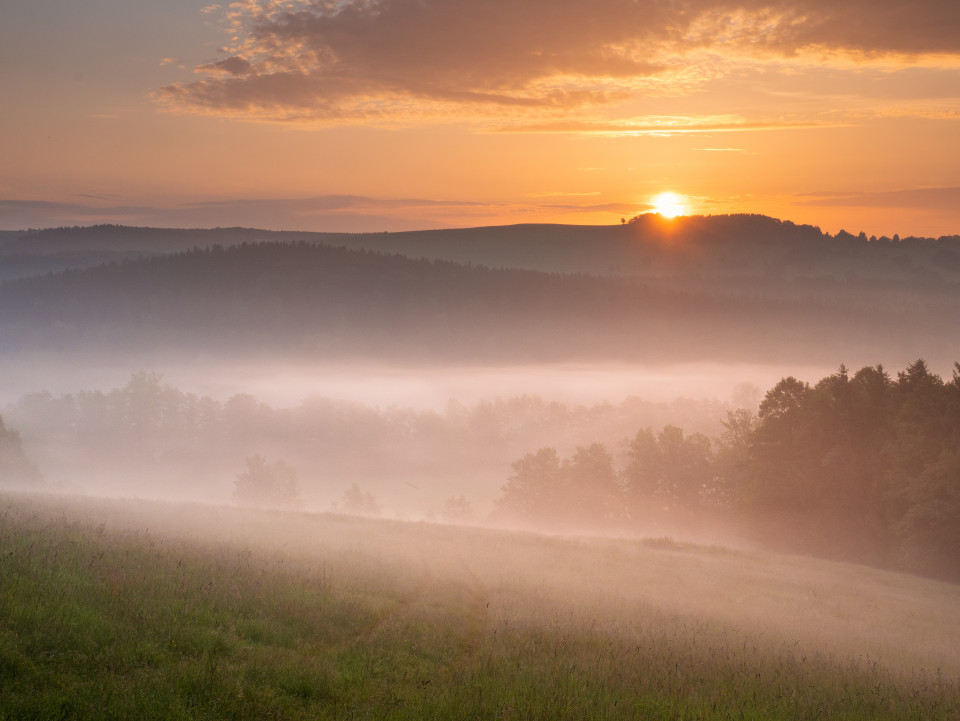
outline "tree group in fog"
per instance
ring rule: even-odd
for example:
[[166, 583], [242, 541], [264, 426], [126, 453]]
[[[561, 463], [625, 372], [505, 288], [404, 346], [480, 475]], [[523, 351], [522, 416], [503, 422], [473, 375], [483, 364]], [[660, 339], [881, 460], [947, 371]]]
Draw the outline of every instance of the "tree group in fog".
[[892, 378], [881, 366], [863, 368], [851, 376], [845, 366], [814, 385], [787, 376], [766, 394], [756, 413], [744, 408], [728, 412], [722, 435], [715, 440], [668, 425], [657, 432], [645, 427], [629, 440], [625, 463], [618, 469], [601, 443], [579, 448], [571, 458], [562, 459], [554, 448], [546, 447], [517, 459], [497, 505], [502, 517], [554, 528], [648, 529], [661, 522], [694, 522], [710, 517], [736, 522], [745, 534], [779, 549], [908, 570], [960, 580], [960, 363], [947, 383], [920, 359]]
[[947, 383], [920, 359], [892, 378], [881, 366], [863, 368], [851, 376], [845, 366], [812, 386], [792, 378], [783, 379], [767, 394], [759, 409], [756, 430], [750, 435], [738, 493], [738, 503], [761, 537], [774, 543], [823, 555], [907, 568], [943, 577], [960, 578], [960, 363]]
[[363, 491], [357, 483], [353, 483], [344, 493], [339, 504], [337, 504], [336, 509], [345, 513], [353, 515], [367, 515], [372, 516], [379, 515], [382, 510], [374, 495], [368, 491]]
[[2, 418], [0, 418], [0, 486], [21, 486], [30, 487], [35, 486], [42, 481], [41, 473], [35, 464], [29, 460], [23, 450], [20, 436], [18, 432], [7, 428]]
[[545, 448], [526, 455], [513, 464], [513, 472], [503, 490], [504, 494], [498, 503], [499, 510], [507, 517], [527, 521], [545, 520], [559, 526], [569, 527], [601, 525], [619, 517], [622, 511], [623, 495], [610, 454], [602, 444], [597, 443], [578, 448], [572, 457], [561, 461], [555, 448]]
[[299, 479], [296, 470], [286, 462], [279, 460], [271, 462], [259, 455], [246, 458], [246, 468], [238, 474], [232, 498], [237, 504], [285, 508], [299, 508], [302, 504]]
[[[4, 409], [4, 420], [21, 435], [27, 455], [37, 463], [50, 483], [73, 488], [149, 496], [156, 491], [207, 501], [230, 500], [237, 473], [252, 454], [282, 460], [297, 469], [305, 506], [329, 508], [353, 482], [377, 495], [385, 510], [394, 510], [398, 494], [423, 504], [404, 508], [409, 513], [438, 513], [444, 517], [483, 516], [482, 509], [444, 508], [445, 499], [466, 493], [474, 503], [487, 504], [519, 454], [550, 443], [562, 452], [571, 451], [587, 437], [596, 440], [617, 439], [643, 423], [671, 423], [713, 432], [726, 406], [716, 401], [676, 401], [662, 404], [631, 397], [618, 404], [569, 405], [530, 395], [481, 401], [468, 405], [452, 400], [443, 408], [373, 407], [356, 402], [313, 396], [290, 407], [275, 407], [245, 392], [223, 400], [187, 393], [166, 382], [159, 373], [138, 372], [119, 388], [54, 395], [46, 391], [32, 392]], [[434, 490], [427, 506], [414, 490], [407, 483]], [[477, 487], [487, 487], [486, 499], [474, 492]]]
[[[528, 396], [467, 406], [453, 402], [443, 411], [375, 408], [320, 398], [308, 399], [295, 408], [275, 409], [244, 393], [223, 402], [187, 394], [164, 383], [157, 373], [137, 373], [123, 388], [63, 395], [32, 393], [7, 409], [0, 425], [0, 484], [39, 484], [39, 467], [54, 484], [113, 478], [115, 493], [132, 494], [189, 489], [199, 499], [283, 506], [328, 507], [359, 513], [393, 512], [398, 487], [409, 496], [432, 484], [434, 505], [403, 509], [459, 521], [480, 518], [464, 490], [503, 487], [493, 513], [497, 519], [550, 529], [642, 533], [718, 521], [770, 547], [960, 580], [960, 364], [946, 381], [919, 360], [892, 376], [881, 365], [850, 372], [845, 367], [813, 384], [787, 376], [770, 389], [755, 410], [707, 403], [654, 406], [640, 401], [572, 407]], [[724, 423], [688, 431], [682, 426], [725, 414]]]

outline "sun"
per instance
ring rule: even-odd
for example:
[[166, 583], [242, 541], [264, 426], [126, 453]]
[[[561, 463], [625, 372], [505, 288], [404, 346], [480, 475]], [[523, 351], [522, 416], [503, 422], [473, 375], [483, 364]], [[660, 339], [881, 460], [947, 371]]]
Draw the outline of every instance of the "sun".
[[681, 197], [672, 192], [663, 192], [653, 198], [652, 203], [657, 213], [663, 217], [668, 218], [684, 215], [686, 211], [686, 207], [683, 202]]

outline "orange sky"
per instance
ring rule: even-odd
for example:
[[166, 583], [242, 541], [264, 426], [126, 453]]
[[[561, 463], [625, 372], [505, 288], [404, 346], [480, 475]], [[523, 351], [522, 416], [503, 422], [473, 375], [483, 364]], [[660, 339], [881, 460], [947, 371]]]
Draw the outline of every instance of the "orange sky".
[[107, 222], [172, 226], [244, 226], [320, 230], [383, 230], [528, 222], [609, 223], [650, 210], [653, 196], [671, 190], [695, 213], [759, 212], [836, 231], [935, 235], [960, 233], [960, 4], [954, 0], [772, 0], [251, 0], [216, 4], [178, 0], [149, 5], [121, 0], [9, 0], [0, 11], [0, 91], [5, 99], [0, 121], [0, 229]]

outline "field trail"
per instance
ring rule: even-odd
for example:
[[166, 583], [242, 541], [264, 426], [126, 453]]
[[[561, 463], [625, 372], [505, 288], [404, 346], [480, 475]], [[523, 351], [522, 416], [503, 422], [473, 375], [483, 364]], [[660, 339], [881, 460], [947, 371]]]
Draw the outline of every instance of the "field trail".
[[488, 599], [488, 591], [484, 584], [465, 561], [461, 559], [461, 565], [467, 581], [468, 598], [463, 619], [463, 635], [459, 642], [464, 653], [471, 655], [475, 653], [488, 626], [488, 611], [490, 603]]
[[415, 585], [397, 597], [393, 603], [381, 613], [373, 617], [356, 635], [354, 642], [359, 643], [365, 643], [371, 641], [391, 627], [402, 625], [409, 616], [414, 613], [415, 608], [428, 593], [434, 581], [433, 574], [426, 567], [421, 573]]
[[395, 598], [392, 604], [362, 629], [353, 641], [359, 646], [390, 641], [399, 630], [408, 635], [412, 645], [428, 646], [436, 641], [435, 635], [441, 631], [446, 635], [443, 644], [458, 658], [470, 657], [475, 654], [488, 630], [488, 591], [481, 579], [464, 560], [451, 563], [445, 558], [437, 564], [421, 561], [411, 565], [411, 569], [416, 568], [417, 580], [410, 588]]

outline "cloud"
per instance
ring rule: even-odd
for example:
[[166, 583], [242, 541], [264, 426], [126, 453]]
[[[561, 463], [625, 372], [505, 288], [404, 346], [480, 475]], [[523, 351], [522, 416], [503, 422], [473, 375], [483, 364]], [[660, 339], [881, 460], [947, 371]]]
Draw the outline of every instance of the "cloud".
[[578, 214], [589, 213], [611, 213], [617, 215], [635, 215], [643, 211], [653, 210], [653, 206], [646, 203], [621, 203], [606, 203], [586, 205], [560, 204], [552, 204], [545, 206], [548, 209]]
[[554, 222], [566, 215], [636, 213], [639, 206], [624, 203], [568, 204], [540, 203], [536, 202], [507, 204], [493, 202], [404, 198], [383, 198], [349, 195], [324, 195], [304, 198], [255, 198], [147, 205], [117, 203], [114, 197], [80, 196], [79, 202], [59, 202], [40, 200], [0, 199], [0, 229], [20, 229], [109, 223], [161, 227], [248, 227], [270, 229], [346, 232], [376, 232], [449, 227], [473, 223], [486, 225], [507, 222], [519, 216], [532, 216]]
[[349, 195], [327, 195], [303, 198], [256, 198], [204, 201], [163, 205], [143, 205], [111, 203], [116, 198], [80, 195], [81, 202], [61, 202], [41, 200], [0, 199], [0, 227], [13, 228], [28, 227], [17, 219], [33, 218], [41, 222], [30, 222], [31, 226], [67, 225], [93, 223], [127, 223], [173, 225], [180, 227], [206, 227], [248, 225], [262, 227], [294, 227], [299, 220], [344, 214], [372, 215], [402, 211], [452, 209], [456, 210], [473, 207], [489, 207], [489, 204], [478, 202], [396, 198], [378, 198]]
[[498, 132], [581, 133], [614, 136], [667, 136], [684, 134], [781, 130], [833, 127], [843, 127], [850, 123], [837, 120], [816, 122], [790, 119], [751, 120], [737, 115], [701, 115], [697, 116], [649, 116], [602, 121], [586, 120], [550, 120], [531, 123], [517, 123], [494, 128]]
[[953, 210], [960, 205], [960, 187], [940, 187], [934, 188], [907, 189], [881, 192], [837, 193], [826, 192], [805, 194], [797, 197], [803, 199], [796, 204], [805, 206], [836, 207], [890, 208], [925, 210]]
[[931, 53], [957, 54], [960, 49], [960, 6], [953, 0], [923, 0], [907, 3], [896, 0], [737, 0], [708, 2], [684, 2], [683, 7], [692, 10], [692, 19], [687, 27], [686, 40], [714, 48], [719, 45], [764, 48], [787, 56], [810, 49], [861, 54], [874, 57], [889, 54], [921, 55]]
[[562, 197], [594, 197], [602, 194], [598, 191], [579, 192], [575, 191], [539, 191], [539, 192], [528, 193], [528, 197], [537, 198]]
[[234, 76], [240, 76], [249, 74], [252, 68], [251, 64], [245, 59], [239, 56], [232, 56], [222, 60], [212, 63], [199, 66], [197, 71], [206, 73], [212, 75], [217, 75], [226, 74]]
[[277, 120], [350, 121], [361, 119], [382, 122], [472, 114], [547, 115], [622, 101], [653, 86], [689, 88], [712, 78], [717, 65], [702, 62], [705, 54], [717, 57], [794, 57], [806, 54], [866, 59], [892, 55], [913, 56], [935, 53], [954, 58], [960, 51], [960, 4], [953, 0], [689, 0], [341, 0], [241, 0], [222, 9], [236, 41], [226, 52], [227, 57], [197, 67], [201, 80], [169, 85], [155, 92], [156, 98], [175, 111]]
[[902, 107], [886, 108], [879, 110], [875, 113], [877, 117], [902, 118], [907, 118], [940, 121], [953, 121], [960, 120], [960, 109], [915, 107]]

